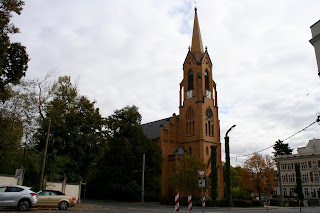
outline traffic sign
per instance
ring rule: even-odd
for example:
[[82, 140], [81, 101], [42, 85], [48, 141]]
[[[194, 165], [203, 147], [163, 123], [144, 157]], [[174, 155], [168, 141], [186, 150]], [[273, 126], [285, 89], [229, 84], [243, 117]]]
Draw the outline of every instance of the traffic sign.
[[205, 174], [206, 174], [206, 170], [199, 170], [197, 171], [200, 178], [204, 178]]
[[23, 179], [24, 170], [22, 169], [16, 169], [15, 175], [15, 179]]
[[200, 188], [204, 188], [206, 184], [206, 179], [204, 178], [199, 178], [198, 180], [199, 186]]

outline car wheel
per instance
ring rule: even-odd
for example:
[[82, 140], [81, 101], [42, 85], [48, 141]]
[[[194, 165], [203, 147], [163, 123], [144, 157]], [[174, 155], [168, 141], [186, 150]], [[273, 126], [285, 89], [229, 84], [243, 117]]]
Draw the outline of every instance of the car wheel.
[[18, 209], [21, 211], [27, 211], [30, 207], [30, 202], [27, 200], [22, 200], [20, 201], [19, 201], [18, 205]]
[[59, 209], [62, 210], [67, 210], [68, 207], [68, 203], [65, 201], [63, 201], [59, 203]]

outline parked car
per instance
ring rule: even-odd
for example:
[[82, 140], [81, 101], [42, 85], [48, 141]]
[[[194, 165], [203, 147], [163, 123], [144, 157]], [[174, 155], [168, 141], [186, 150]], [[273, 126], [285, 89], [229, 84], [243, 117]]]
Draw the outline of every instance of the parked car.
[[38, 200], [37, 207], [49, 207], [58, 208], [61, 210], [65, 210], [69, 207], [72, 207], [76, 205], [76, 198], [71, 196], [68, 196], [63, 193], [59, 191], [51, 190], [42, 190], [37, 193], [38, 197]]
[[17, 208], [22, 211], [26, 211], [31, 207], [37, 206], [36, 205], [38, 200], [37, 199], [37, 195], [35, 192], [31, 191], [31, 187], [22, 186], [16, 185], [3, 185], [5, 186], [0, 186], [0, 206], [3, 207], [12, 207]]

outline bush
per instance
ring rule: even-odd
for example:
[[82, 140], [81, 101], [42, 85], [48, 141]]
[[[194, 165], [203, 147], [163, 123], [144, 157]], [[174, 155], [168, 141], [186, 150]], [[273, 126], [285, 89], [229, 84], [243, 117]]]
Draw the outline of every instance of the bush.
[[175, 198], [168, 198], [162, 197], [160, 200], [160, 204], [163, 205], [175, 205]]
[[250, 203], [248, 201], [242, 200], [232, 200], [234, 208], [235, 207], [250, 207]]
[[281, 206], [281, 200], [277, 199], [270, 199], [270, 206]]
[[263, 207], [264, 205], [262, 201], [258, 200], [250, 200], [252, 201], [248, 201], [250, 202], [250, 206], [253, 207]]

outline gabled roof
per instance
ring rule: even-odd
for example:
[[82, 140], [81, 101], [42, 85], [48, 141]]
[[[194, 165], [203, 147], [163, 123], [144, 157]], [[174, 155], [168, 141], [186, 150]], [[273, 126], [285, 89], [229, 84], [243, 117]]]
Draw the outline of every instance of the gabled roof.
[[166, 121], [169, 120], [171, 124], [172, 122], [173, 117], [168, 117], [170, 118], [165, 118], [160, 120], [151, 122], [144, 124], [142, 124], [142, 128], [144, 132], [144, 134], [146, 134], [148, 138], [152, 139], [152, 140], [160, 138], [160, 126], [163, 126], [164, 129], [166, 129]]
[[189, 55], [191, 55], [198, 64], [201, 64], [203, 59], [205, 56], [207, 54], [211, 64], [212, 66], [212, 62], [210, 57], [206, 49], [205, 51], [201, 56], [200, 61], [198, 61], [194, 54], [189, 50], [185, 59], [183, 65], [184, 66]]

